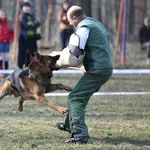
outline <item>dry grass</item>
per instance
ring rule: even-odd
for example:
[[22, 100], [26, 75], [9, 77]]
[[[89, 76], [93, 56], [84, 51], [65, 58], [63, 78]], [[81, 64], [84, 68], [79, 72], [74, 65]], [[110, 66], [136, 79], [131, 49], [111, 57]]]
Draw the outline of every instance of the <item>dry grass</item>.
[[[0, 106], [0, 148], [3, 150], [28, 150], [32, 149], [41, 150], [75, 150], [79, 149], [84, 150], [129, 150], [150, 150], [150, 111], [149, 107], [150, 107], [149, 95], [136, 95], [134, 96], [94, 96], [92, 97], [86, 110], [86, 120], [89, 128], [90, 138], [88, 145], [69, 145], [64, 143], [65, 139], [69, 138], [69, 134], [58, 130], [55, 126], [56, 121], [64, 121], [65, 116], [38, 103], [33, 101], [26, 101], [24, 107], [24, 111], [20, 113], [17, 110], [17, 98], [7, 97], [1, 101]], [[126, 91], [148, 91], [150, 86], [148, 76], [120, 76], [116, 75], [118, 76], [113, 76], [111, 80], [100, 90], [103, 91], [121, 91], [126, 89]], [[65, 83], [73, 86], [79, 77], [74, 75], [72, 80], [63, 76], [55, 76], [53, 80], [61, 83]], [[66, 97], [48, 97], [49, 100], [54, 101], [61, 105], [66, 106]]]
[[[90, 139], [88, 145], [69, 145], [64, 143], [65, 139], [69, 138], [69, 134], [58, 130], [55, 126], [56, 121], [64, 121], [65, 116], [38, 103], [33, 101], [26, 101], [24, 105], [24, 111], [20, 113], [17, 110], [17, 99], [12, 97], [7, 97], [1, 101], [0, 106], [0, 150], [70, 150], [138, 150], [150, 150], [150, 95], [139, 95], [131, 96], [125, 95], [127, 96], [93, 96], [90, 100], [86, 110], [86, 121], [89, 128]], [[145, 91], [149, 91], [150, 85], [149, 75], [113, 75], [110, 81], [103, 86], [100, 91], [105, 92], [122, 92], [135, 91], [139, 92]], [[126, 65], [122, 66], [116, 65], [122, 68], [127, 68], [144, 67], [148, 68], [150, 67], [145, 65], [145, 54], [139, 50], [139, 44], [127, 44], [127, 60]], [[77, 81], [81, 77], [76, 75], [67, 76], [59, 75], [54, 75], [52, 82], [55, 83], [64, 83], [73, 87]], [[54, 101], [61, 105], [67, 106], [66, 97], [48, 97], [49, 101]]]

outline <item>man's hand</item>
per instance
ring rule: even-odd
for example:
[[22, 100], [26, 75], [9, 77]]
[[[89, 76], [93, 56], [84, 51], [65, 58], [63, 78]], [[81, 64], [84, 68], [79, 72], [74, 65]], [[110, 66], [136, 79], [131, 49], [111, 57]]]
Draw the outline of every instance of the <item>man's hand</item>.
[[80, 66], [80, 70], [84, 73], [86, 73], [86, 71], [83, 65], [81, 68]]
[[84, 67], [84, 66], [80, 67], [67, 67], [70, 69], [79, 70], [83, 72], [84, 73], [86, 73], [86, 71]]

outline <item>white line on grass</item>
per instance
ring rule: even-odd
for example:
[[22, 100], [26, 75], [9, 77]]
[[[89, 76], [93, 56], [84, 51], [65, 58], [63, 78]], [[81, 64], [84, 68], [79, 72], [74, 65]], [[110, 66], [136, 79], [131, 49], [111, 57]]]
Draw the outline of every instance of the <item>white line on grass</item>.
[[[93, 94], [94, 96], [107, 95], [150, 95], [150, 92], [98, 92]], [[44, 95], [46, 96], [68, 96], [69, 93], [48, 93], [46, 94]]]
[[[113, 74], [150, 74], [150, 69], [114, 69], [113, 72]], [[66, 69], [61, 69], [58, 71], [54, 71], [54, 74], [83, 74], [80, 70], [76, 70]], [[0, 74], [10, 74], [15, 70], [0, 70]]]

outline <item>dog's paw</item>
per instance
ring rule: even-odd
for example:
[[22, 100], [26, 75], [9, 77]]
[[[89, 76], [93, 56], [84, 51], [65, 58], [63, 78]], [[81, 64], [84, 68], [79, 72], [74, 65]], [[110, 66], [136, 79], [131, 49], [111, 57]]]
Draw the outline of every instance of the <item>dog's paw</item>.
[[72, 88], [70, 87], [66, 87], [66, 91], [72, 91]]
[[60, 106], [58, 110], [60, 113], [67, 113], [68, 111], [68, 109], [64, 107], [62, 107]]
[[18, 111], [22, 112], [23, 110], [23, 108], [22, 107], [18, 107]]

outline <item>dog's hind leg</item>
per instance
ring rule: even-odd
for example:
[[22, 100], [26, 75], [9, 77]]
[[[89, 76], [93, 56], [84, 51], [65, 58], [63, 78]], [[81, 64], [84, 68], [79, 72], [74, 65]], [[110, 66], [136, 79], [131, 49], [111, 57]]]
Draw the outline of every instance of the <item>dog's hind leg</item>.
[[18, 109], [21, 113], [23, 110], [23, 104], [25, 99], [21, 97], [19, 101], [19, 105]]
[[52, 108], [55, 110], [59, 111], [61, 113], [66, 113], [68, 111], [67, 108], [60, 106], [55, 103], [50, 102], [46, 99], [47, 98], [43, 96], [45, 95], [42, 95], [34, 94], [34, 98], [39, 102]]
[[46, 88], [46, 93], [53, 91], [60, 90], [72, 91], [72, 88], [71, 87], [60, 84], [51, 84], [47, 87]]
[[1, 101], [3, 97], [9, 93], [9, 89], [11, 86], [11, 82], [8, 80], [6, 80], [2, 86], [0, 88], [0, 99]]

